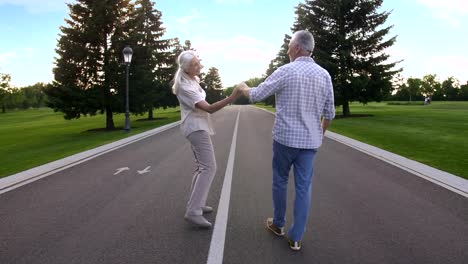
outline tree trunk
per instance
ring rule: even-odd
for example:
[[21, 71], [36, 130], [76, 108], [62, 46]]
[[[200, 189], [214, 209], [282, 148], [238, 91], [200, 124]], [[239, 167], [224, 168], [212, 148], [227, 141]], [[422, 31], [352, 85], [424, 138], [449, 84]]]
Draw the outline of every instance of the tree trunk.
[[6, 113], [6, 108], [4, 104], [2, 106], [2, 113]]
[[352, 114], [350, 113], [349, 100], [348, 102], [347, 100], [343, 102], [343, 116], [346, 117], [350, 116]]
[[151, 107], [148, 111], [148, 120], [154, 120], [153, 112], [153, 108]]
[[113, 115], [110, 105], [106, 106], [106, 129], [109, 130], [114, 130], [115, 128], [114, 122], [113, 119]]

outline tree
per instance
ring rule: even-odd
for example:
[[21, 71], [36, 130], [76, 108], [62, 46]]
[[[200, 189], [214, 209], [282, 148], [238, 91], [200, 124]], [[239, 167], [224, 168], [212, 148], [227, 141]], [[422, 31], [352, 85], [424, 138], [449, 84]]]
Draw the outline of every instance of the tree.
[[206, 93], [206, 101], [211, 104], [218, 101], [222, 99], [222, 89], [223, 87], [220, 76], [219, 77], [218, 69], [214, 67], [211, 67], [208, 71], [208, 73], [201, 78], [202, 88], [205, 89]]
[[315, 47], [313, 55], [314, 60], [328, 71], [332, 78], [335, 96], [335, 104], [342, 105], [344, 117], [350, 115], [349, 102], [355, 101], [366, 103], [371, 100], [380, 101], [391, 93], [392, 89], [391, 81], [393, 76], [402, 69], [392, 70], [398, 62], [386, 63], [389, 56], [384, 50], [395, 43], [396, 37], [384, 40], [393, 26], [382, 27], [391, 12], [378, 12], [384, 0], [351, 0], [343, 1], [309, 0], [298, 5], [296, 9], [296, 20], [292, 28], [295, 31], [307, 29], [315, 36]]
[[274, 59], [270, 62], [269, 67], [266, 72], [266, 77], [270, 76], [277, 69], [282, 66], [290, 62], [289, 56], [287, 52], [289, 48], [289, 43], [291, 38], [292, 37], [286, 34], [283, 40], [283, 43], [275, 59]]
[[[131, 65], [132, 73], [130, 80], [132, 87], [130, 90], [131, 106], [131, 112], [138, 114], [142, 114], [148, 111], [148, 120], [154, 119], [153, 114], [153, 108], [166, 107], [168, 106], [164, 99], [170, 91], [167, 84], [170, 80], [172, 73], [172, 60], [170, 54], [171, 39], [162, 39], [166, 29], [162, 26], [161, 18], [162, 14], [154, 6], [154, 2], [147, 0], [135, 0], [136, 8], [131, 15], [130, 23], [131, 41], [134, 53], [134, 58]], [[126, 95], [122, 91], [121, 95]]]
[[[280, 67], [290, 62], [289, 56], [287, 53], [291, 36], [285, 34], [285, 36], [283, 40], [283, 43], [275, 59], [274, 59], [270, 62], [269, 67], [266, 72], [263, 79], [264, 80]], [[275, 93], [264, 100], [262, 101], [267, 105], [271, 105], [275, 108]]]
[[22, 94], [23, 94], [23, 100], [20, 106], [24, 109], [30, 108], [31, 107], [35, 108], [44, 107], [46, 104], [46, 96], [44, 92], [44, 89], [48, 86], [45, 84], [40, 82], [33, 85], [24, 87], [20, 89]]
[[0, 101], [2, 109], [2, 113], [5, 113], [6, 111], [7, 100], [10, 93], [10, 89], [11, 75], [7, 74], [0, 73]]
[[442, 82], [441, 87], [442, 99], [444, 100], [448, 100], [452, 101], [457, 100], [459, 93], [460, 89], [460, 85], [458, 80], [454, 77], [450, 77], [448, 78]]
[[411, 102], [413, 100], [411, 99], [417, 96], [422, 94], [420, 93], [422, 83], [421, 79], [415, 78], [408, 78], [407, 81], [407, 88], [410, 99]]
[[183, 49], [184, 51], [191, 50], [195, 51], [194, 47], [193, 49], [191, 43], [191, 41], [190, 40], [186, 40], [185, 42], [185, 46], [184, 44]]
[[437, 76], [434, 74], [431, 74], [424, 76], [421, 83], [421, 93], [425, 95], [427, 97], [432, 99], [433, 95], [440, 90], [441, 86], [440, 82], [437, 80]]
[[65, 119], [71, 119], [78, 118], [82, 115], [95, 115], [98, 111], [106, 114], [106, 129], [111, 130], [115, 128], [113, 118], [113, 109], [116, 108], [115, 96], [110, 90], [117, 90], [122, 83], [119, 77], [122, 48], [122, 44], [127, 37], [124, 31], [125, 24], [128, 20], [128, 14], [133, 8], [129, 0], [117, 0], [99, 1], [77, 0], [68, 5], [70, 12], [70, 18], [65, 20], [67, 25], [62, 27], [56, 50], [58, 56], [55, 63], [54, 73], [55, 79], [52, 86], [45, 91], [49, 97], [48, 106], [65, 114]]
[[16, 109], [21, 108], [21, 105], [24, 100], [25, 100], [25, 96], [21, 88], [11, 87], [8, 89], [6, 100], [6, 104], [5, 104], [7, 109]]
[[171, 43], [170, 45], [172, 49], [170, 50], [169, 57], [169, 69], [170, 73], [168, 76], [169, 78], [167, 83], [165, 83], [165, 88], [168, 92], [166, 93], [164, 98], [163, 100], [167, 106], [168, 107], [174, 107], [179, 105], [179, 103], [177, 97], [173, 94], [172, 89], [173, 82], [174, 76], [176, 72], [178, 69], [177, 59], [180, 54], [184, 51], [184, 49], [180, 42], [178, 38], [173, 38], [175, 39], [171, 39]]
[[468, 82], [465, 84], [460, 86], [460, 89], [458, 98], [459, 100], [468, 101]]

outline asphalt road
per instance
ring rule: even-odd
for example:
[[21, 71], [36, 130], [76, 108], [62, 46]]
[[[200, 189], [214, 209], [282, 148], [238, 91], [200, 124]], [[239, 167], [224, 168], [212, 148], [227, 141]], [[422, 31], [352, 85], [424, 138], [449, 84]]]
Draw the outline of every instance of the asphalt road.
[[[271, 129], [274, 119], [273, 115], [249, 106], [232, 106], [212, 115], [217, 134], [212, 138], [215, 147], [218, 169], [208, 201], [216, 210], [206, 218], [214, 223], [234, 131], [236, 117], [240, 112], [228, 219], [225, 238], [223, 263], [468, 263], [468, 199], [342, 144], [326, 139], [318, 154], [314, 178], [311, 215], [303, 242], [303, 250], [299, 252], [290, 251], [285, 240], [267, 232], [264, 224], [266, 217], [272, 216], [271, 187]], [[211, 242], [212, 230], [194, 229], [184, 221], [183, 217], [192, 175], [195, 167], [190, 146], [176, 127], [93, 159], [32, 183], [0, 195], [0, 263], [113, 263], [206, 263]], [[291, 176], [287, 226], [292, 215], [293, 181]]]

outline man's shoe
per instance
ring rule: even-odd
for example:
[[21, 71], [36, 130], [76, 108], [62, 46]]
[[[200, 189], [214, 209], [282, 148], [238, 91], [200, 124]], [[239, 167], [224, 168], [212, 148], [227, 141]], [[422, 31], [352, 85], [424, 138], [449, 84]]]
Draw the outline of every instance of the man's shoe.
[[269, 230], [275, 234], [275, 235], [280, 236], [284, 236], [285, 232], [284, 231], [284, 227], [280, 227], [276, 226], [273, 222], [273, 218], [267, 218], [266, 225], [268, 229]]
[[202, 209], [203, 214], [207, 214], [213, 212], [213, 208], [209, 206], [204, 206], [200, 209]]
[[288, 238], [288, 243], [291, 250], [295, 251], [299, 251], [300, 250], [302, 245], [301, 241], [293, 241], [289, 239]]
[[185, 220], [189, 222], [198, 227], [203, 228], [211, 228], [212, 224], [206, 220], [203, 216], [199, 215], [187, 215], [187, 213], [184, 217]]

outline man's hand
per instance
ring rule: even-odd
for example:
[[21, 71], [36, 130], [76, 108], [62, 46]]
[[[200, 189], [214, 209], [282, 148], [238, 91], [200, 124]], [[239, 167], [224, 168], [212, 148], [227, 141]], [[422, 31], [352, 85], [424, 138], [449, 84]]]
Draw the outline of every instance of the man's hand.
[[250, 94], [249, 90], [251, 89], [243, 82], [242, 82], [237, 85], [236, 84], [236, 89], [239, 89], [241, 93], [244, 97], [249, 98]]

